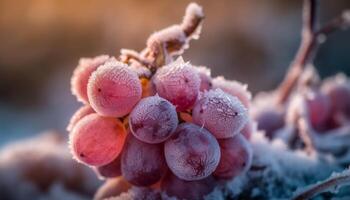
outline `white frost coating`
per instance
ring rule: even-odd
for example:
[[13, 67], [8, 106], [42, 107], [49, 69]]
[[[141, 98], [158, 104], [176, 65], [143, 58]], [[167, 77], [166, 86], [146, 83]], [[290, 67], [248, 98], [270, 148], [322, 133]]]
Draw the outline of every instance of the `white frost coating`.
[[232, 137], [240, 132], [248, 121], [248, 111], [237, 97], [234, 97], [224, 92], [220, 89], [214, 89], [204, 93], [203, 95], [196, 103], [193, 110], [193, 121], [200, 126], [203, 126], [209, 130], [215, 137], [220, 138], [225, 138]]
[[226, 79], [222, 76], [218, 76], [212, 80], [213, 86], [213, 88], [219, 88], [225, 92], [233, 96], [236, 96], [248, 109], [250, 106], [250, 102], [252, 98], [252, 94], [251, 93], [248, 89], [248, 85], [246, 84], [241, 83], [237, 81], [232, 80], [228, 80]]
[[210, 68], [203, 66], [197, 66], [199, 67], [194, 67], [199, 75], [201, 81], [200, 86], [200, 91], [207, 91], [211, 89], [212, 87], [212, 83], [211, 72]]
[[[192, 2], [187, 6], [184, 18], [183, 19], [181, 26], [184, 30], [188, 28], [193, 26], [194, 21], [196, 21], [199, 19], [203, 19], [204, 17], [204, 13], [202, 7], [197, 4]], [[191, 35], [191, 39], [199, 39], [199, 36], [201, 32], [201, 25], [199, 25], [194, 31]]]
[[197, 98], [199, 92], [200, 86], [200, 79], [193, 66], [189, 62], [185, 63], [181, 56], [177, 60], [163, 67], [159, 68], [153, 78], [153, 82], [159, 95], [160, 96], [168, 100], [177, 107], [178, 110], [181, 111], [191, 108], [194, 104]]
[[[63, 200], [65, 196], [73, 197], [68, 199], [88, 199], [87, 195], [92, 194], [97, 188], [100, 183], [94, 174], [91, 170], [75, 162], [69, 153], [65, 139], [58, 133], [51, 131], [37, 135], [39, 136], [9, 144], [0, 150], [0, 193], [4, 199], [22, 200], [23, 199], [58, 199], [59, 195]], [[46, 183], [47, 191], [43, 191], [41, 187], [43, 186], [41, 180], [51, 180]], [[66, 186], [74, 182], [78, 184], [74, 186], [75, 190]], [[82, 196], [83, 193], [87, 196]]]
[[89, 80], [88, 87], [88, 95], [91, 106], [95, 111], [101, 115], [106, 116], [117, 117], [121, 117], [129, 113], [137, 102], [140, 100], [142, 93], [142, 89], [141, 84], [138, 77], [136, 73], [129, 69], [127, 65], [123, 63], [114, 60], [110, 60], [103, 65], [98, 68], [91, 76]]
[[320, 181], [315, 184], [310, 185], [302, 188], [297, 189], [294, 195], [293, 199], [295, 200], [308, 199], [313, 197], [317, 195], [318, 194], [325, 192], [338, 193], [340, 188], [344, 186], [349, 186], [350, 184], [350, 169], [347, 169], [339, 173], [332, 173], [332, 175], [328, 178], [326, 180]]
[[[188, 42], [185, 34], [182, 29], [179, 25], [173, 25], [171, 26], [166, 28], [160, 31], [154, 33], [148, 38], [147, 43], [147, 47], [152, 47], [154, 43], [162, 44], [166, 45], [165, 47], [171, 55], [178, 55], [182, 54], [184, 49], [183, 46], [187, 46], [185, 44]], [[177, 48], [167, 48], [172, 45], [176, 47]]]

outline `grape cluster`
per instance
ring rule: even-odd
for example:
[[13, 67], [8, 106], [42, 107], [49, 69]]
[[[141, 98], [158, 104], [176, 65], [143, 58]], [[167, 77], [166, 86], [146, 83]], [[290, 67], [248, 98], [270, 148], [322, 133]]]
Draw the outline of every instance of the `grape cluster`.
[[[150, 36], [146, 49], [140, 53], [130, 50], [122, 50], [119, 58], [104, 55], [93, 58], [81, 59], [71, 81], [72, 92], [84, 105], [73, 116], [67, 129], [70, 133], [69, 141], [72, 154], [77, 161], [91, 167], [99, 177], [114, 181], [107, 181], [108, 185], [114, 184], [124, 188], [128, 185], [134, 188], [147, 187], [151, 190], [157, 189], [171, 196], [188, 199], [201, 199], [217, 185], [216, 180], [230, 180], [246, 172], [251, 165], [252, 153], [249, 138], [254, 128], [254, 122], [249, 119], [248, 111], [250, 104], [251, 95], [246, 86], [236, 81], [230, 81], [220, 77], [212, 78], [208, 68], [196, 66], [184, 61], [180, 56], [190, 40], [198, 37], [201, 22], [204, 16], [201, 7], [192, 3], [188, 7], [182, 24], [169, 27]], [[106, 185], [97, 195], [105, 198], [104, 190], [116, 196]]]

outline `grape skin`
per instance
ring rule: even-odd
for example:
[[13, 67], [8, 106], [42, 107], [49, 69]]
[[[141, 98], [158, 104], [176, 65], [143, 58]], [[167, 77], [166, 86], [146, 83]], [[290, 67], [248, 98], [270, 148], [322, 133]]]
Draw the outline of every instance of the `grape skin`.
[[248, 115], [247, 110], [238, 98], [232, 96], [224, 92], [220, 89], [215, 89], [204, 93], [202, 97], [197, 101], [195, 105], [192, 113], [193, 117], [193, 121], [200, 126], [204, 126], [206, 128], [217, 138], [225, 138], [232, 137], [239, 133], [247, 122], [248, 120]]
[[323, 94], [319, 91], [311, 91], [307, 93], [306, 97], [306, 101], [312, 126], [317, 129], [323, 125], [329, 117], [331, 110], [331, 103], [329, 97]]
[[70, 135], [70, 147], [74, 157], [77, 161], [91, 166], [102, 166], [107, 164], [111, 162], [121, 153], [126, 135], [126, 131], [122, 123], [118, 119], [99, 116], [98, 114], [90, 114], [79, 121], [73, 129], [72, 133]]
[[122, 117], [129, 113], [135, 105], [141, 98], [142, 93], [142, 89], [141, 84], [138, 77], [136, 73], [129, 69], [127, 65], [117, 61], [110, 61], [99, 67], [91, 76], [89, 80], [88, 87], [88, 95], [90, 103], [93, 109], [98, 113], [103, 116], [118, 117]]
[[249, 169], [251, 165], [253, 152], [249, 142], [245, 138], [243, 135], [240, 134], [232, 138], [222, 139], [218, 140], [220, 147], [221, 154], [221, 158], [218, 166], [213, 173], [214, 176], [221, 179], [231, 179], [245, 172]]
[[212, 87], [212, 83], [211, 72], [209, 68], [202, 66], [198, 66], [200, 67], [195, 67], [196, 70], [199, 76], [200, 80], [200, 91], [202, 91], [202, 92], [210, 90]]
[[171, 173], [168, 173], [166, 177], [163, 180], [161, 184], [161, 189], [170, 197], [174, 196], [180, 199], [198, 200], [202, 200], [208, 194], [212, 192], [216, 185], [215, 179], [211, 176], [205, 178], [201, 180], [193, 181], [187, 181], [179, 179], [178, 177]]
[[167, 169], [163, 151], [163, 144], [150, 144], [142, 142], [135, 138], [132, 134], [128, 134], [125, 146], [122, 154], [121, 167], [123, 177], [127, 180], [134, 185], [139, 186], [148, 186], [153, 184], [160, 180], [165, 173]]
[[217, 141], [213, 135], [205, 129], [198, 126], [194, 124], [188, 123], [184, 123], [179, 125], [175, 132], [174, 136], [165, 142], [164, 150], [165, 154], [166, 161], [168, 166], [175, 175], [181, 179], [189, 181], [198, 180], [202, 179], [210, 175], [214, 171], [218, 164], [220, 159], [220, 149], [219, 145]]
[[93, 58], [84, 58], [80, 59], [79, 63], [75, 70], [74, 69], [73, 75], [71, 79], [71, 89], [72, 93], [76, 96], [77, 100], [83, 103], [87, 104], [89, 103], [88, 98], [87, 91], [87, 87], [88, 81], [91, 75], [97, 68], [103, 64], [109, 59], [110, 59], [109, 56], [105, 55], [101, 55]]
[[138, 139], [144, 142], [151, 143], [159, 143], [164, 141], [171, 136], [172, 132], [173, 134], [178, 124], [178, 119], [175, 107], [168, 101], [158, 96], [153, 96], [142, 99], [134, 108], [129, 117], [129, 126], [134, 136]]
[[71, 118], [69, 123], [66, 129], [70, 132], [79, 120], [80, 120], [84, 117], [90, 114], [95, 113], [93, 109], [88, 105], [83, 105], [85, 106], [80, 107], [73, 115]]
[[180, 58], [174, 62], [160, 68], [157, 71], [153, 78], [153, 82], [155, 86], [157, 93], [162, 97], [168, 100], [175, 105], [178, 111], [184, 111], [191, 108], [194, 104], [196, 100], [199, 93], [200, 85], [200, 79], [193, 66], [188, 63], [186, 63]]

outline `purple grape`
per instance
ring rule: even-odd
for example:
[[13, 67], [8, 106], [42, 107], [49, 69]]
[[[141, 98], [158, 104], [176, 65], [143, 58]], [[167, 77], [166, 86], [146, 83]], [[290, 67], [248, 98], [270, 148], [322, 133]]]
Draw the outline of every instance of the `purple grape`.
[[100, 179], [108, 178], [112, 178], [117, 177], [121, 175], [121, 155], [118, 156], [118, 157], [111, 162], [107, 164], [102, 166], [96, 167], [94, 169]]
[[151, 96], [143, 99], [135, 106], [129, 117], [129, 124], [131, 131], [136, 138], [144, 142], [151, 143], [160, 143], [164, 141], [171, 136], [172, 132], [173, 134], [178, 124], [178, 119], [175, 107], [168, 101], [158, 96]]
[[168, 166], [173, 173], [181, 179], [190, 181], [195, 180], [199, 180], [204, 178], [208, 176], [214, 171], [218, 164], [220, 159], [220, 148], [218, 143], [214, 136], [210, 132], [205, 129], [198, 126], [194, 124], [188, 123], [184, 123], [179, 125], [175, 132], [174, 136], [165, 142], [165, 156]]
[[223, 179], [231, 179], [245, 172], [250, 168], [252, 160], [252, 156], [253, 152], [251, 147], [249, 143], [243, 135], [239, 134], [232, 138], [222, 139], [218, 141], [220, 146], [221, 158], [218, 166], [213, 174], [214, 176]]
[[155, 86], [156, 90], [160, 96], [168, 100], [175, 105], [178, 111], [184, 111], [191, 108], [194, 104], [197, 98], [199, 92], [200, 86], [200, 80], [199, 76], [196, 71], [189, 63], [185, 63], [182, 59], [179, 59], [166, 66], [159, 68], [153, 78], [153, 82]]
[[129, 113], [135, 105], [141, 98], [142, 93], [142, 89], [141, 84], [138, 77], [136, 73], [129, 69], [127, 65], [117, 61], [111, 60], [98, 68], [91, 76], [89, 80], [88, 87], [88, 95], [91, 106], [95, 111], [101, 115], [105, 116], [118, 117], [122, 117]]
[[224, 92], [220, 89], [215, 89], [204, 93], [201, 98], [197, 101], [195, 105], [192, 113], [193, 117], [193, 121], [200, 126], [204, 126], [206, 128], [217, 138], [225, 138], [232, 137], [239, 133], [247, 122], [248, 120], [248, 114], [247, 110], [238, 98], [232, 96]]
[[216, 185], [215, 179], [211, 176], [205, 178], [201, 180], [191, 181], [187, 181], [179, 179], [178, 177], [171, 173], [168, 173], [166, 177], [163, 180], [161, 184], [161, 189], [170, 197], [176, 197], [179, 199], [202, 200], [208, 194], [212, 192]]
[[311, 91], [306, 94], [306, 103], [308, 108], [310, 120], [313, 127], [317, 129], [320, 127], [322, 127], [324, 123], [328, 120], [331, 112], [331, 103], [329, 97], [323, 94], [319, 91]]
[[276, 131], [284, 126], [284, 114], [281, 109], [280, 110], [277, 106], [276, 108], [270, 107], [266, 107], [254, 113], [253, 116], [254, 120], [256, 121], [258, 126], [257, 129], [259, 130], [263, 130], [268, 137], [271, 138], [273, 137]]
[[163, 144], [150, 144], [142, 142], [137, 139], [131, 134], [129, 132], [126, 142], [122, 155], [121, 166], [122, 174], [124, 178], [134, 185], [139, 186], [148, 186], [153, 184], [160, 180], [165, 173], [167, 169], [163, 151]]

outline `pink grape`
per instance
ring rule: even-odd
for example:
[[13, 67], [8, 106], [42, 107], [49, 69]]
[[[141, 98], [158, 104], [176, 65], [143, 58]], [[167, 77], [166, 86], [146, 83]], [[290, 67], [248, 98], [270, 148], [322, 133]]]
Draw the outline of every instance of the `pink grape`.
[[153, 78], [153, 82], [155, 86], [157, 93], [162, 97], [168, 100], [175, 105], [178, 111], [184, 111], [188, 109], [192, 108], [197, 98], [199, 92], [200, 86], [200, 80], [199, 76], [191, 64], [184, 62], [181, 58], [173, 62], [168, 65], [159, 68]]
[[239, 133], [247, 122], [248, 120], [248, 115], [247, 110], [238, 98], [232, 96], [224, 92], [220, 89], [215, 89], [204, 93], [201, 98], [197, 101], [195, 105], [192, 113], [193, 117], [193, 121], [200, 126], [204, 126], [206, 128], [217, 138], [225, 138], [232, 137]]
[[212, 192], [216, 185], [215, 180], [212, 176], [207, 177], [201, 180], [191, 181], [187, 181], [179, 179], [179, 178], [171, 173], [168, 173], [166, 177], [164, 179], [161, 184], [161, 189], [170, 197], [176, 197], [179, 199], [202, 200], [208, 194]]
[[118, 119], [99, 116], [98, 114], [90, 114], [79, 121], [74, 128], [70, 136], [70, 147], [75, 159], [79, 162], [92, 166], [102, 166], [107, 164], [111, 162], [121, 153], [126, 135], [126, 131], [122, 123]]
[[237, 81], [226, 80], [224, 77], [220, 76], [218, 76], [212, 80], [213, 88], [218, 88], [229, 94], [238, 98], [243, 104], [247, 109], [248, 107], [249, 109], [252, 96], [252, 95], [247, 89], [247, 84], [243, 84]]
[[83, 105], [85, 106], [80, 107], [73, 115], [70, 120], [69, 125], [67, 127], [67, 131], [71, 132], [76, 123], [84, 117], [90, 114], [95, 113], [93, 109], [88, 105]]
[[199, 180], [209, 176], [213, 172], [217, 166], [219, 162], [220, 158], [220, 148], [218, 143], [214, 136], [210, 132], [205, 129], [198, 126], [194, 124], [188, 123], [183, 123], [178, 126], [173, 137], [166, 141], [164, 149], [166, 161], [170, 169], [175, 175], [181, 179], [189, 181], [195, 180]]
[[329, 97], [323, 94], [319, 91], [314, 90], [316, 91], [311, 91], [306, 94], [306, 103], [308, 108], [310, 120], [313, 127], [317, 129], [317, 128], [322, 126], [329, 118], [331, 111], [331, 105]]
[[202, 92], [210, 90], [212, 87], [212, 83], [211, 72], [209, 68], [202, 66], [198, 66], [200, 67], [195, 67], [196, 70], [199, 76], [200, 80], [200, 91], [202, 91]]
[[158, 96], [151, 96], [143, 99], [135, 106], [129, 117], [129, 124], [131, 131], [136, 138], [144, 142], [151, 143], [159, 143], [164, 141], [171, 136], [172, 132], [173, 134], [178, 124], [178, 119], [175, 107], [170, 102], [165, 99]]
[[100, 179], [109, 178], [117, 177], [121, 175], [121, 155], [118, 156], [118, 157], [111, 162], [105, 165], [97, 167], [94, 168], [95, 172], [96, 172]]
[[221, 179], [230, 179], [235, 177], [245, 172], [249, 169], [251, 165], [253, 152], [251, 147], [249, 143], [243, 135], [239, 134], [234, 137], [225, 139], [221, 139], [217, 142], [219, 142], [221, 154], [221, 158], [218, 166], [212, 175]]
[[84, 58], [80, 59], [79, 63], [75, 70], [74, 69], [73, 75], [71, 79], [71, 89], [72, 93], [76, 96], [78, 101], [85, 103], [89, 103], [88, 98], [87, 91], [87, 87], [88, 81], [91, 75], [98, 67], [106, 62], [109, 58], [110, 57], [106, 55], [102, 55], [94, 58]]
[[90, 103], [93, 109], [99, 114], [105, 116], [117, 117], [121, 117], [127, 115], [141, 98], [142, 93], [142, 89], [141, 84], [138, 77], [136, 73], [129, 69], [127, 65], [117, 61], [112, 60], [99, 67], [91, 76], [89, 80], [88, 87], [88, 95]]
[[165, 173], [167, 169], [163, 151], [163, 144], [150, 144], [142, 142], [135, 138], [132, 134], [128, 134], [126, 142], [122, 155], [121, 166], [122, 174], [124, 178], [134, 185], [139, 186], [148, 186], [153, 184], [160, 180]]

